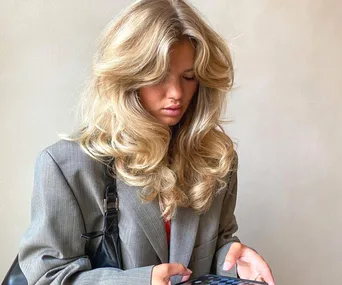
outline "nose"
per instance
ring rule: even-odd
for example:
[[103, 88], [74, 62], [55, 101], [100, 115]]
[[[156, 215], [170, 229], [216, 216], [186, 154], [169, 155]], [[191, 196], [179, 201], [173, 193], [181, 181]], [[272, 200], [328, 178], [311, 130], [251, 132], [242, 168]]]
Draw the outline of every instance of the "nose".
[[179, 80], [175, 79], [168, 81], [166, 93], [168, 99], [169, 98], [175, 100], [180, 100], [182, 97], [182, 88], [180, 83]]

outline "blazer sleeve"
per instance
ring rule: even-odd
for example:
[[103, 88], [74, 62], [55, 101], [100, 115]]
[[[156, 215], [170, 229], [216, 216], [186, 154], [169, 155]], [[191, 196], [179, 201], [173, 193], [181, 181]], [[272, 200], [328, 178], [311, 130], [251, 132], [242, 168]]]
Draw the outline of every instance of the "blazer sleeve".
[[228, 177], [227, 187], [222, 206], [220, 220], [219, 233], [218, 231], [217, 249], [214, 258], [213, 268], [214, 272], [219, 275], [235, 277], [237, 276], [236, 265], [231, 270], [227, 271], [223, 271], [223, 264], [230, 247], [233, 242], [240, 242], [238, 238], [234, 234], [238, 229], [238, 227], [234, 213], [236, 204], [237, 194], [237, 186], [238, 182], [237, 178], [238, 158], [236, 152], [233, 164], [233, 170]]
[[153, 266], [131, 269], [126, 271], [114, 268], [92, 269], [90, 261], [85, 253], [85, 241], [80, 237], [85, 231], [85, 224], [77, 201], [61, 170], [48, 151], [43, 151], [37, 159], [35, 170], [34, 188], [32, 198], [31, 223], [21, 242], [19, 252], [19, 264], [24, 274], [28, 280], [28, 284], [80, 284], [84, 285], [103, 284], [119, 284], [130, 285], [137, 284], [150, 285]]

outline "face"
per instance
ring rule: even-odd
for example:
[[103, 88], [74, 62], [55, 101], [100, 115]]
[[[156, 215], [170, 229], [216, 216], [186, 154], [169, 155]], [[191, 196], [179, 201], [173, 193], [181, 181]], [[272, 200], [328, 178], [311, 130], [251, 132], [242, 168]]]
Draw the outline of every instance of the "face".
[[166, 79], [162, 82], [158, 84], [140, 88], [139, 93], [140, 102], [145, 109], [161, 123], [170, 126], [176, 125], [179, 122], [186, 111], [195, 92], [196, 92], [198, 83], [195, 77], [194, 71], [193, 69], [195, 57], [195, 50], [192, 44], [188, 38], [184, 38], [183, 40], [174, 44], [171, 50], [170, 57], [170, 69]]

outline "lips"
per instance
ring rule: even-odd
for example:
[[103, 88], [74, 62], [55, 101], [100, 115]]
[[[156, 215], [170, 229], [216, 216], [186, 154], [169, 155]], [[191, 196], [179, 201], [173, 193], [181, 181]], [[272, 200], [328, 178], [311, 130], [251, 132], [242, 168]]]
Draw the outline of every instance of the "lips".
[[180, 109], [181, 107], [182, 106], [178, 104], [176, 105], [170, 105], [164, 108], [165, 109]]
[[170, 116], [179, 116], [181, 113], [181, 106], [179, 105], [172, 105], [174, 106], [169, 106], [165, 108], [162, 109], [162, 111], [165, 115]]

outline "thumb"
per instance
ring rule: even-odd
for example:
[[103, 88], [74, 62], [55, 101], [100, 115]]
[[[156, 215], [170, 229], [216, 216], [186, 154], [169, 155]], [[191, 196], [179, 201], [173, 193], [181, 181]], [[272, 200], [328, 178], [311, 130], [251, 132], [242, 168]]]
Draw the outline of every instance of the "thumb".
[[186, 276], [190, 276], [192, 273], [193, 272], [182, 264], [180, 263], [170, 263], [168, 268], [168, 272], [167, 272], [169, 276], [179, 275]]
[[235, 242], [230, 246], [230, 248], [226, 256], [223, 266], [223, 270], [227, 271], [231, 269], [236, 263], [239, 258], [240, 258], [242, 250], [242, 245], [240, 244], [241, 243]]

